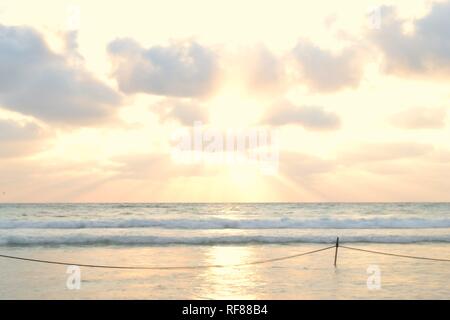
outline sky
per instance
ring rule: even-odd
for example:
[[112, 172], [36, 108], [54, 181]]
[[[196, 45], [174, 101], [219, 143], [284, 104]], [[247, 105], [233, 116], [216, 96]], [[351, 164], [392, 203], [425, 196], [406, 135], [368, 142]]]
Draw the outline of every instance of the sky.
[[324, 1], [271, 0], [265, 1], [210, 0], [126, 1], [44, 1], [0, 0], [0, 202], [261, 202], [290, 201], [295, 202], [450, 201], [450, 101], [450, 1], [411, 0], [383, 1], [348, 0], [336, 2]]

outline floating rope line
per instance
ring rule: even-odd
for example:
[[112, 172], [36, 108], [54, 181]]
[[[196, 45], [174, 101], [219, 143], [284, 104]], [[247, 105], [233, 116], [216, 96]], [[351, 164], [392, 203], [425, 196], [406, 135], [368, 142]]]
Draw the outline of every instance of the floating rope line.
[[341, 245], [338, 246], [341, 248], [343, 248], [358, 251], [376, 254], [383, 255], [399, 257], [403, 258], [416, 259], [433, 261], [446, 262], [450, 262], [450, 259], [431, 258], [427, 257], [415, 256], [399, 254], [383, 252], [379, 251], [365, 249], [352, 247]]
[[59, 265], [74, 266], [94, 268], [117, 269], [149, 270], [165, 270], [188, 269], [217, 268], [237, 267], [261, 264], [285, 260], [307, 255], [335, 248], [335, 245], [331, 246], [306, 252], [301, 253], [277, 258], [256, 261], [245, 263], [238, 264], [220, 265], [209, 265], [187, 266], [164, 266], [160, 267], [144, 266], [119, 266], [105, 265], [83, 264], [55, 261], [36, 259], [13, 256], [0, 254], [0, 257], [10, 259], [25, 261]]

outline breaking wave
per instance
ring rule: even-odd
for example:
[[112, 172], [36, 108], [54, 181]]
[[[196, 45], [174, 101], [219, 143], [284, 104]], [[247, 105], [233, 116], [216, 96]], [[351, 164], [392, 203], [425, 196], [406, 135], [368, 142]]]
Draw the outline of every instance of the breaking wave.
[[0, 221], [0, 229], [78, 229], [141, 228], [185, 229], [301, 229], [413, 229], [438, 228], [450, 228], [450, 219], [401, 218], [381, 217], [349, 219], [334, 218], [322, 217], [323, 218], [299, 219], [286, 218], [274, 219], [244, 219], [240, 220], [232, 219], [213, 218], [205, 219], [135, 219], [85, 220], [10, 220]]
[[[203, 236], [181, 237], [145, 236], [121, 235], [70, 235], [48, 236], [23, 236], [16, 235], [12, 236], [0, 236], [0, 245], [23, 246], [58, 245], [72, 245], [76, 246], [83, 245], [186, 245], [208, 245], [231, 244], [284, 244], [307, 243], [334, 243], [336, 237], [326, 236], [260, 236], [256, 235], [252, 236]], [[390, 235], [362, 235], [360, 236], [351, 236], [341, 237], [341, 241], [345, 243], [408, 243], [437, 242], [450, 243], [450, 235], [426, 235], [412, 236]]]

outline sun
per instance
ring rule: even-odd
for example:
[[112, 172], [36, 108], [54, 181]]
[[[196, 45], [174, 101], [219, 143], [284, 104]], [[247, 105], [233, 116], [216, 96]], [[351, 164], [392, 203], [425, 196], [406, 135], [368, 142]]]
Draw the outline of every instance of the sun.
[[227, 87], [209, 101], [210, 113], [210, 124], [213, 126], [226, 129], [227, 128], [246, 128], [258, 125], [258, 122], [264, 110], [264, 102], [259, 99], [259, 98], [248, 95], [239, 88]]

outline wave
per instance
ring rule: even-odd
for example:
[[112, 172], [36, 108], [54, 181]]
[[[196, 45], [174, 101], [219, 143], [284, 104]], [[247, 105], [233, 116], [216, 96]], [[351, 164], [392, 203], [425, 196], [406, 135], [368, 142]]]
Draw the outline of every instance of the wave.
[[268, 219], [244, 219], [240, 220], [232, 219], [213, 218], [205, 219], [127, 219], [93, 220], [8, 220], [0, 221], [0, 229], [97, 229], [102, 228], [106, 229], [113, 228], [152, 228], [175, 229], [285, 229], [413, 229], [436, 228], [450, 228], [450, 218], [438, 219], [410, 218], [399, 218], [379, 217], [367, 218], [347, 219], [331, 218], [324, 217], [312, 219], [294, 219], [290, 218]]
[[[63, 245], [71, 246], [90, 245], [119, 245], [202, 245], [239, 244], [269, 244], [324, 243], [334, 243], [335, 238], [330, 236], [233, 236], [213, 236], [177, 237], [143, 236], [115, 235], [64, 235], [60, 236], [0, 236], [0, 245], [13, 246], [22, 246]], [[430, 235], [414, 236], [386, 235], [365, 235], [363, 236], [348, 236], [340, 238], [342, 243], [396, 243], [400, 244], [433, 242], [450, 243], [450, 235], [428, 236]]]

